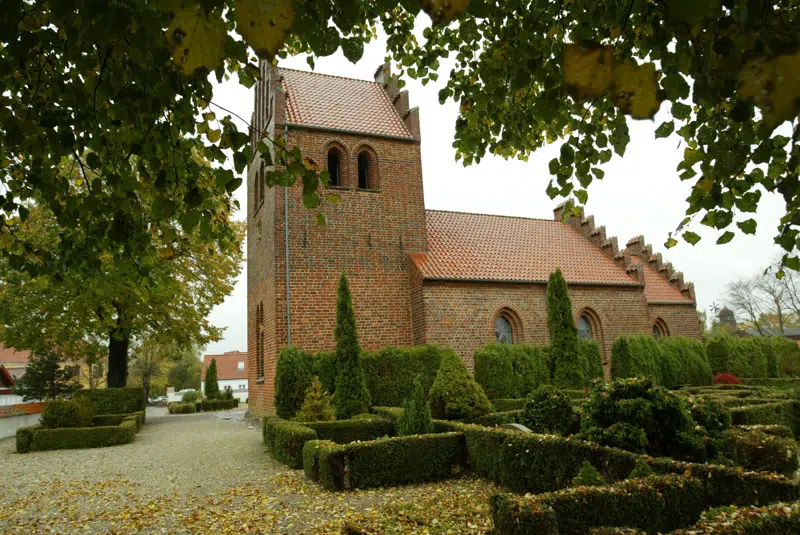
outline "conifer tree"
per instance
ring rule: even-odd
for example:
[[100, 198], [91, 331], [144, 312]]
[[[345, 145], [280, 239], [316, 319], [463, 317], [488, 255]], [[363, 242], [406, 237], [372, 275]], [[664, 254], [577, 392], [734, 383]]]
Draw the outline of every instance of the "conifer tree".
[[318, 376], [314, 376], [311, 385], [306, 391], [303, 403], [300, 410], [297, 415], [296, 420], [303, 422], [330, 421], [335, 419], [335, 413], [332, 404], [331, 395], [324, 389]]
[[338, 368], [335, 391], [335, 407], [337, 420], [347, 419], [355, 415], [368, 412], [371, 401], [371, 397], [366, 385], [365, 375], [360, 359], [360, 349], [359, 345], [352, 299], [346, 274], [343, 272], [340, 279], [338, 292], [335, 337], [337, 342], [336, 349], [336, 360]]
[[432, 433], [433, 431], [433, 424], [431, 413], [421, 380], [418, 374], [414, 379], [412, 392], [402, 403], [403, 412], [397, 423], [398, 435], [403, 436]]
[[550, 275], [547, 290], [547, 303], [548, 325], [550, 344], [550, 355], [552, 370], [552, 384], [559, 388], [574, 388], [581, 387], [584, 382], [578, 354], [578, 336], [566, 282], [561, 271], [558, 269]]
[[23, 401], [53, 399], [60, 396], [71, 394], [80, 387], [71, 369], [62, 366], [58, 355], [52, 352], [31, 355], [23, 376], [17, 383], [14, 393], [23, 397]]
[[212, 359], [211, 363], [206, 371], [205, 386], [205, 397], [208, 399], [217, 399], [220, 393], [218, 384], [216, 360]]
[[607, 484], [603, 477], [589, 461], [584, 461], [578, 473], [572, 482], [573, 486], [603, 486]]
[[439, 419], [471, 419], [488, 413], [491, 408], [489, 400], [481, 387], [470, 374], [460, 357], [451, 350], [443, 353], [440, 365], [429, 394], [430, 406], [433, 416]]

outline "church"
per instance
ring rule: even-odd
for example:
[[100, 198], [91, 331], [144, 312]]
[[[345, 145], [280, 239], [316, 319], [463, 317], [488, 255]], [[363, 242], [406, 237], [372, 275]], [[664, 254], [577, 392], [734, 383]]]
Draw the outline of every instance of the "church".
[[[436, 343], [451, 346], [471, 369], [475, 350], [493, 341], [547, 345], [546, 285], [550, 273], [559, 267], [567, 280], [579, 335], [599, 342], [608, 373], [612, 344], [618, 336], [634, 334], [701, 337], [693, 287], [638, 235], [623, 247], [589, 216], [564, 219], [558, 206], [549, 220], [425, 209], [424, 203], [419, 109], [409, 107], [409, 92], [400, 90], [387, 64], [378, 67], [373, 82], [270, 66], [262, 61], [260, 81], [256, 84], [252, 144], [254, 156], [248, 168], [247, 259], [249, 404], [255, 414], [272, 413], [276, 362], [280, 348], [291, 344], [309, 352], [334, 349], [335, 307], [339, 275], [346, 270], [351, 286], [360, 341], [365, 350]], [[329, 193], [339, 194], [340, 202], [323, 204], [328, 226], [317, 225], [314, 211], [303, 207], [301, 186], [265, 188], [264, 177], [276, 155], [259, 154], [255, 129], [273, 138], [283, 136], [288, 147], [296, 146], [331, 174]]]

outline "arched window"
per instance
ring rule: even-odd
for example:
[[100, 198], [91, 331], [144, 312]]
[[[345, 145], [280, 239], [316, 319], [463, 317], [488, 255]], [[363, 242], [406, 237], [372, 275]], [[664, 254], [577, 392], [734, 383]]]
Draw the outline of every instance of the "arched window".
[[342, 185], [342, 174], [341, 169], [342, 159], [340, 150], [332, 146], [328, 151], [327, 159], [328, 157], [327, 169], [330, 175], [330, 185], [334, 187], [338, 187]]
[[374, 163], [369, 152], [365, 150], [358, 154], [358, 189], [371, 189], [373, 185], [371, 180], [372, 176]]
[[513, 330], [511, 320], [504, 314], [500, 314], [495, 321], [495, 337], [497, 342], [504, 343], [513, 344]]
[[577, 327], [579, 338], [583, 340], [593, 340], [592, 326], [590, 321], [586, 314], [582, 314], [577, 323]]
[[667, 327], [664, 321], [658, 318], [653, 325], [652, 329], [652, 333], [653, 337], [657, 340], [662, 337], [669, 336], [669, 332]]

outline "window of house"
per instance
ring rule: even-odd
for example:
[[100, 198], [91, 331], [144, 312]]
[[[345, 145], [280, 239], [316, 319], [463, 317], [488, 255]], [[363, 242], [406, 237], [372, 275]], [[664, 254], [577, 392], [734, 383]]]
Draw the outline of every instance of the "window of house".
[[652, 334], [653, 332], [653, 336], [657, 341], [662, 335], [662, 333], [660, 328], [658, 324], [654, 325], [653, 324]]
[[669, 336], [669, 332], [667, 327], [665, 323], [661, 319], [657, 319], [653, 325], [652, 331], [653, 337], [657, 340], [662, 337]]
[[495, 336], [497, 342], [512, 344], [513, 342], [513, 331], [511, 322], [507, 316], [500, 314], [495, 321]]
[[337, 148], [333, 147], [328, 150], [328, 166], [327, 168], [330, 175], [330, 184], [335, 187], [342, 186], [342, 181], [341, 179], [342, 175], [341, 171], [342, 157], [341, 153]]
[[361, 151], [358, 156], [358, 187], [361, 189], [372, 189], [371, 173], [373, 172], [372, 166], [373, 168], [374, 163], [368, 151]]
[[240, 371], [245, 369], [245, 364], [243, 361], [239, 361], [237, 365], [237, 369]]
[[577, 327], [579, 338], [583, 340], [592, 340], [593, 336], [591, 323], [586, 315], [582, 315], [579, 319], [577, 323]]

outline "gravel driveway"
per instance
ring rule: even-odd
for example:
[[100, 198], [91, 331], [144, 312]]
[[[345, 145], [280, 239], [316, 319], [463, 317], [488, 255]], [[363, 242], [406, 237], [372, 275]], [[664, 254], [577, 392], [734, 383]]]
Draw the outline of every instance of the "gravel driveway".
[[[266, 454], [259, 428], [245, 423], [242, 411], [169, 416], [163, 408], [148, 408], [147, 422], [132, 444], [98, 449], [53, 451], [16, 454], [14, 438], [0, 440], [0, 461], [4, 469], [4, 482], [0, 496], [0, 534], [77, 533], [237, 534], [242, 533], [339, 533], [344, 519], [370, 520], [375, 526], [399, 513], [406, 522], [415, 506], [424, 514], [440, 514], [465, 527], [455, 533], [485, 533], [488, 528], [488, 496], [494, 486], [478, 479], [464, 478], [440, 483], [342, 493], [327, 492], [305, 478], [302, 471], [290, 470], [272, 461]], [[438, 519], [434, 525], [419, 525], [419, 518], [401, 532], [440, 533]], [[459, 511], [435, 512], [449, 502]]]

